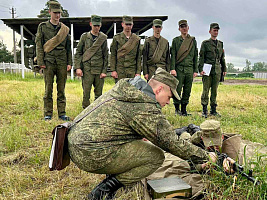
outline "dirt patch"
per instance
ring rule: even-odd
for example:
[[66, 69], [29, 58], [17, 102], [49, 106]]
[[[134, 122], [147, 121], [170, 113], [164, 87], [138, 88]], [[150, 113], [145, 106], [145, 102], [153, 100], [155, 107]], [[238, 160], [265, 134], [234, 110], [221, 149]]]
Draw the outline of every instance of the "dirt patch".
[[244, 80], [236, 79], [226, 79], [224, 82], [224, 84], [229, 85], [242, 85], [246, 84], [251, 85], [267, 85], [267, 81], [266, 79], [260, 80], [255, 80], [247, 79], [249, 80], [243, 79]]
[[[260, 80], [244, 79], [226, 79], [223, 83], [223, 84], [228, 85], [267, 85], [267, 80], [265, 79]], [[200, 79], [194, 79], [194, 82], [199, 82], [202, 80]]]

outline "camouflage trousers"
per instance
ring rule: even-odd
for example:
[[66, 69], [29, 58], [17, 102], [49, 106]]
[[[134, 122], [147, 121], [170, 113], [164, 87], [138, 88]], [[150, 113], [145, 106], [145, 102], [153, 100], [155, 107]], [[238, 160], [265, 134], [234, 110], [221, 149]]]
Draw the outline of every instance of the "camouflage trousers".
[[[172, 101], [174, 101], [174, 104], [188, 104], [191, 92], [192, 85], [193, 79], [193, 74], [191, 73], [186, 73], [177, 70], [177, 76], [176, 78], [178, 79], [179, 83], [176, 90], [177, 90], [178, 95], [181, 97], [181, 100], [177, 100], [176, 98]], [[182, 96], [181, 94], [182, 92]]]
[[209, 92], [211, 88], [210, 105], [217, 105], [216, 96], [217, 98], [217, 91], [220, 79], [220, 74], [212, 74], [209, 76], [205, 76], [205, 74], [202, 78], [203, 86], [203, 90], [201, 98], [201, 104], [204, 105], [208, 105], [209, 101]]
[[[91, 163], [89, 162], [95, 162], [97, 155], [92, 153], [88, 149], [88, 156], [85, 155], [84, 147], [81, 151], [74, 146], [69, 143], [69, 149], [71, 157], [73, 161], [78, 167], [82, 165], [82, 169], [88, 172], [99, 174], [111, 174], [115, 175], [118, 180], [125, 186], [131, 185], [139, 181], [148, 176], [158, 169], [162, 164], [164, 160], [164, 154], [162, 150], [158, 147], [148, 142], [140, 140], [136, 140], [122, 145], [109, 155], [101, 162], [102, 167], [98, 169], [90, 169]], [[86, 166], [83, 165], [83, 162], [87, 162]]]
[[104, 83], [104, 79], [102, 78], [101, 80], [100, 75], [101, 74], [91, 74], [91, 72], [89, 71], [84, 70], [83, 73], [82, 81], [83, 93], [83, 100], [82, 104], [83, 108], [85, 108], [90, 105], [90, 96], [92, 85], [94, 86], [94, 90], [95, 98], [96, 99], [100, 96], [102, 95], [103, 87]]
[[44, 116], [52, 116], [53, 114], [53, 90], [54, 76], [56, 76], [57, 90], [57, 102], [58, 116], [64, 115], [66, 114], [65, 109], [66, 105], [65, 88], [67, 77], [67, 65], [59, 64], [55, 63], [51, 63], [47, 61], [45, 63], [46, 68], [44, 70], [45, 91], [45, 94], [43, 98], [44, 102]]

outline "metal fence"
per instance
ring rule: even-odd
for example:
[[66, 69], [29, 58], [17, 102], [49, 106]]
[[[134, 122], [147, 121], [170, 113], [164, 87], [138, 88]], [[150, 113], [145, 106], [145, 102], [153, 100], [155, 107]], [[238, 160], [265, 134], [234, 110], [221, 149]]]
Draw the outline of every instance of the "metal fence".
[[26, 68], [23, 64], [13, 63], [0, 63], [0, 70], [3, 70], [4, 73], [20, 73], [22, 74], [22, 78], [24, 78], [24, 74], [25, 72], [29, 72], [33, 70]]
[[254, 78], [263, 79], [267, 79], [267, 72], [251, 72], [254, 74]]

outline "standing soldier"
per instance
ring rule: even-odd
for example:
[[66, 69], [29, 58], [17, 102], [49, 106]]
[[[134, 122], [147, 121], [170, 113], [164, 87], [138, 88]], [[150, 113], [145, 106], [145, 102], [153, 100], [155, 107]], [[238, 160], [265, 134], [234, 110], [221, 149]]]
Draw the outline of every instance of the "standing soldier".
[[110, 47], [111, 53], [110, 68], [112, 72], [111, 75], [115, 80], [115, 82], [123, 78], [132, 78], [136, 76], [140, 76], [141, 72], [141, 58], [140, 41], [140, 37], [133, 33], [131, 31], [133, 27], [133, 18], [129, 16], [123, 16], [122, 20], [123, 20], [122, 24], [123, 30], [124, 31], [114, 36], [113, 39], [112, 43]]
[[87, 32], [82, 35], [78, 44], [75, 56], [75, 69], [77, 76], [82, 77], [83, 97], [83, 101], [82, 105], [84, 109], [85, 108], [90, 105], [90, 95], [92, 84], [94, 87], [95, 99], [102, 95], [102, 93], [104, 82], [104, 78], [106, 77], [108, 62], [108, 56], [107, 37], [104, 33], [100, 32], [102, 18], [96, 15], [92, 15], [90, 24], [91, 28], [91, 32]]
[[154, 19], [156, 20], [153, 20], [153, 27], [152, 25], [153, 31], [153, 36], [149, 37], [145, 40], [143, 52], [143, 73], [146, 80], [149, 80], [154, 74], [157, 68], [160, 67], [164, 69], [169, 72], [170, 72], [170, 56], [169, 45], [168, 40], [167, 40], [160, 35], [161, 32], [163, 27], [162, 26], [162, 20], [158, 19]]
[[[216, 116], [221, 116], [216, 110], [217, 104], [216, 100], [217, 94], [217, 90], [221, 76], [221, 72], [223, 72], [223, 76], [227, 75], [226, 74], [225, 53], [224, 55], [223, 42], [216, 39], [220, 28], [217, 23], [210, 24], [210, 28], [209, 32], [211, 36], [211, 38], [202, 42], [200, 53], [199, 62], [199, 71], [202, 76], [203, 88], [201, 99], [201, 103], [203, 107], [203, 111], [202, 116], [207, 118], [207, 106], [209, 102], [209, 91], [211, 87], [210, 103], [211, 109], [210, 114]], [[204, 63], [212, 66], [208, 77], [203, 70]]]
[[[182, 89], [183, 91], [181, 100], [174, 99], [175, 113], [180, 115], [185, 116], [189, 115], [186, 109], [188, 102], [189, 104], [189, 99], [191, 91], [193, 79], [197, 76], [198, 71], [197, 64], [197, 58], [198, 54], [197, 43], [195, 37], [188, 35], [189, 27], [186, 20], [180, 20], [178, 24], [181, 35], [173, 39], [171, 50], [171, 74], [175, 76], [180, 81], [177, 88], [177, 92], [180, 97]], [[181, 104], [181, 110], [179, 109]]]
[[67, 76], [67, 71], [71, 70], [72, 58], [71, 45], [71, 41], [69, 33], [69, 28], [61, 22], [59, 22], [62, 12], [60, 3], [54, 1], [50, 1], [49, 6], [49, 13], [51, 17], [49, 21], [41, 23], [38, 27], [36, 39], [37, 61], [38, 65], [44, 70], [45, 90], [44, 103], [44, 120], [51, 120], [53, 112], [53, 97], [52, 99], [53, 88], [54, 76], [56, 76], [57, 88], [57, 106], [59, 119], [67, 121], [70, 119], [66, 114], [65, 109], [66, 105], [65, 88]]

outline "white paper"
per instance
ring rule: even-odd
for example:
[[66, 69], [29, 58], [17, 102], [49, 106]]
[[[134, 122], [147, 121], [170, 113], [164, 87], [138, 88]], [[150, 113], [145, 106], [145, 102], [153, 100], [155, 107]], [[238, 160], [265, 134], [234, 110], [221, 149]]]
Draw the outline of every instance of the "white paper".
[[204, 75], [209, 76], [210, 74], [210, 73], [212, 66], [211, 64], [206, 64], [205, 62], [203, 69], [204, 73], [205, 71]]
[[50, 155], [49, 164], [49, 168], [52, 168], [53, 164], [54, 157], [55, 145], [56, 141], [57, 129], [55, 131], [55, 135], [54, 136], [51, 150]]

